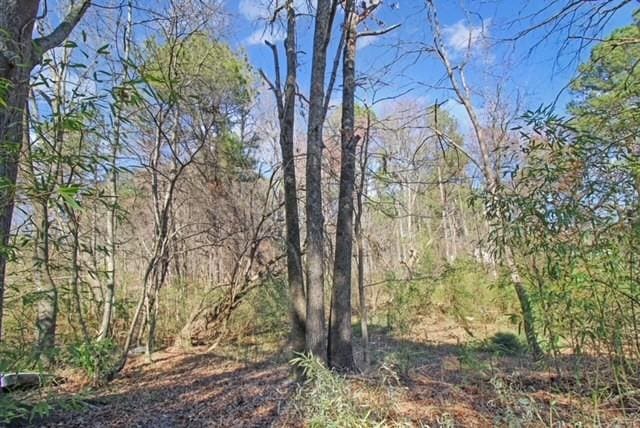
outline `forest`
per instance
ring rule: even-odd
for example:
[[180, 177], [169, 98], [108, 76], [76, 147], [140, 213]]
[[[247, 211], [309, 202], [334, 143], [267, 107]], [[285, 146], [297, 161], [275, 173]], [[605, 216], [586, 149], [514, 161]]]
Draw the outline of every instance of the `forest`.
[[640, 427], [640, 2], [634, 0], [159, 0], [0, 0], [0, 427]]

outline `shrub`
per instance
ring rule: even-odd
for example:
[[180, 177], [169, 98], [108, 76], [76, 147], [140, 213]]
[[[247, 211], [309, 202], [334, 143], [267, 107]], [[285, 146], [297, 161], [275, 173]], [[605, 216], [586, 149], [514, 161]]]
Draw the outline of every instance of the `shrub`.
[[69, 362], [74, 366], [82, 369], [85, 373], [94, 383], [98, 383], [113, 367], [117, 360], [117, 346], [111, 339], [96, 341], [86, 341], [79, 344], [73, 345], [69, 348]]
[[500, 282], [493, 279], [483, 266], [471, 260], [460, 258], [446, 268], [444, 272], [437, 278], [433, 301], [447, 313], [452, 314], [464, 324], [469, 320], [475, 320], [488, 323], [496, 322], [499, 316], [510, 311], [514, 303], [511, 288], [502, 287]]
[[301, 415], [307, 422], [310, 427], [327, 428], [352, 428], [379, 426], [371, 418], [371, 412], [356, 401], [344, 377], [341, 376], [325, 367], [319, 360], [312, 356], [302, 354], [291, 360], [291, 364], [300, 369], [304, 377], [305, 381], [299, 390], [296, 399], [296, 407]]
[[390, 302], [387, 306], [387, 326], [402, 333], [406, 333], [411, 327], [416, 317], [425, 313], [428, 309], [431, 303], [431, 296], [434, 288], [422, 280], [402, 280], [396, 279], [395, 273], [389, 272], [386, 276], [385, 288], [390, 298]]
[[518, 336], [509, 332], [496, 332], [494, 335], [487, 339], [484, 350], [501, 355], [514, 356], [523, 355], [526, 351], [526, 346]]
[[[0, 426], [9, 426], [13, 423], [20, 422], [20, 423], [32, 421], [36, 417], [44, 417], [48, 415], [52, 408], [49, 402], [45, 399], [35, 404], [25, 401], [23, 395], [0, 392]], [[43, 371], [36, 353], [30, 348], [22, 348], [18, 346], [8, 346], [6, 345], [0, 348], [0, 373], [12, 373], [26, 371], [36, 371], [40, 373]], [[50, 377], [44, 376], [40, 378], [43, 385]]]

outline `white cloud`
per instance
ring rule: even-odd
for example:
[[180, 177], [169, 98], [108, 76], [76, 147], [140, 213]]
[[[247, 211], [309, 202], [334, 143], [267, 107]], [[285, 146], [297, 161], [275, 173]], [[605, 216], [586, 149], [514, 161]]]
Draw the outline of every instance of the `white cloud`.
[[488, 24], [489, 26], [489, 21], [485, 21], [481, 24], [476, 26], [467, 24], [461, 20], [454, 24], [443, 28], [443, 33], [448, 46], [459, 53], [472, 50], [485, 41], [489, 35]]
[[278, 28], [269, 28], [265, 29], [259, 29], [255, 31], [244, 40], [247, 45], [255, 45], [262, 44], [266, 40], [272, 43], [275, 43], [284, 40], [285, 36], [284, 31]]
[[241, 15], [250, 21], [254, 21], [269, 18], [270, 14], [269, 8], [267, 3], [263, 1], [259, 0], [241, 0], [238, 5], [238, 9]]

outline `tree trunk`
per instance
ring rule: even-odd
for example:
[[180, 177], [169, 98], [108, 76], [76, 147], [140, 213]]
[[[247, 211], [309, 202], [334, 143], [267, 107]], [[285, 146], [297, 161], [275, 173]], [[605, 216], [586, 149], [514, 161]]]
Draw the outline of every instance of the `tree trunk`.
[[332, 7], [332, 0], [318, 0], [316, 11], [310, 91], [307, 138], [306, 183], [307, 266], [306, 277], [307, 284], [305, 350], [323, 361], [327, 359], [324, 296], [324, 262], [323, 258], [324, 242], [324, 220], [322, 212], [322, 189], [321, 185], [322, 171], [323, 127], [325, 116], [324, 107], [325, 87], [324, 89], [328, 41], [330, 34]]
[[523, 283], [511, 252], [511, 248], [505, 248], [505, 258], [507, 266], [510, 272], [510, 276], [520, 303], [523, 317], [523, 327], [529, 348], [531, 354], [535, 360], [539, 360], [544, 357], [544, 353], [539, 345], [535, 328], [533, 312], [528, 293]]
[[295, 103], [297, 79], [296, 13], [292, 0], [287, 2], [287, 35], [285, 42], [287, 65], [287, 74], [284, 92], [283, 106], [280, 121], [280, 143], [283, 166], [285, 202], [286, 230], [287, 260], [287, 270], [291, 302], [291, 325], [290, 346], [294, 352], [302, 352], [305, 348], [305, 324], [306, 314], [304, 284], [300, 238], [300, 234], [294, 150], [294, 137]]
[[57, 288], [51, 277], [49, 270], [49, 235], [48, 200], [38, 201], [35, 207], [35, 211], [37, 224], [37, 234], [34, 253], [34, 272], [36, 276], [37, 290], [38, 296], [36, 325], [37, 331], [37, 342], [36, 349], [41, 359], [45, 365], [50, 365], [52, 361], [50, 360], [51, 352], [55, 345], [55, 338], [57, 321], [58, 301]]
[[355, 150], [357, 139], [354, 132], [355, 110], [355, 70], [357, 17], [355, 13], [355, 5], [353, 0], [347, 0], [345, 7], [346, 12], [345, 27], [346, 37], [343, 58], [343, 84], [341, 146], [341, 165], [339, 195], [339, 203], [336, 230], [335, 253], [333, 276], [332, 302], [328, 350], [329, 365], [339, 370], [349, 371], [354, 369], [353, 349], [352, 345], [351, 304], [352, 251], [353, 235], [353, 195], [355, 183]]
[[441, 201], [441, 216], [443, 232], [443, 243], [446, 263], [452, 263], [450, 236], [448, 224], [447, 211], [447, 204], [441, 170], [441, 166], [437, 166], [437, 171], [439, 192]]
[[79, 261], [81, 248], [80, 239], [80, 230], [79, 219], [77, 215], [71, 207], [67, 207], [67, 210], [70, 222], [71, 229], [72, 245], [71, 265], [72, 269], [71, 284], [71, 288], [73, 295], [75, 307], [77, 311], [78, 321], [80, 325], [84, 341], [87, 342], [90, 340], [89, 332], [83, 311], [82, 301], [79, 288], [80, 282], [80, 276], [81, 266]]
[[[482, 131], [482, 127], [476, 109], [473, 104], [471, 92], [467, 82], [463, 67], [454, 67], [451, 62], [442, 37], [442, 31], [433, 0], [427, 0], [429, 19], [434, 35], [435, 48], [441, 61], [444, 66], [453, 91], [464, 108], [470, 120], [477, 142], [480, 159], [475, 161], [476, 165], [482, 170], [485, 180], [486, 191], [490, 198], [498, 198], [500, 193], [501, 181], [498, 171], [494, 170], [490, 157], [490, 150], [489, 143]], [[538, 359], [543, 355], [537, 340], [537, 335], [535, 329], [535, 319], [526, 288], [522, 281], [516, 264], [513, 258], [513, 252], [509, 245], [505, 244], [503, 249], [505, 254], [505, 261], [511, 277], [520, 305], [523, 317], [524, 328], [528, 345], [534, 359]], [[486, 212], [485, 218], [488, 222], [490, 214], [501, 222], [506, 221], [503, 212], [492, 213]]]
[[5, 284], [5, 275], [14, 202], [15, 186], [18, 168], [18, 161], [23, 134], [23, 113], [27, 102], [32, 52], [32, 33], [39, 2], [35, 0], [16, 1], [12, 0], [0, 0], [0, 88], [7, 88], [6, 94], [1, 90], [0, 95], [5, 106], [0, 108], [0, 269], [0, 338], [2, 333], [2, 315]]
[[354, 229], [357, 245], [357, 262], [360, 320], [364, 363], [368, 366], [370, 362], [369, 347], [368, 322], [368, 313], [366, 300], [365, 275], [365, 258], [366, 260], [364, 241], [364, 236], [362, 224], [364, 206], [363, 199], [366, 194], [366, 174], [368, 159], [369, 131], [370, 131], [370, 113], [367, 111], [367, 124], [365, 134], [360, 153], [360, 172], [359, 185], [357, 189], [357, 196], [356, 200], [357, 206]]
[[111, 188], [112, 198], [108, 214], [106, 219], [107, 245], [109, 252], [106, 259], [106, 270], [107, 275], [104, 294], [102, 319], [98, 336], [98, 340], [104, 340], [109, 337], [114, 304], [115, 302], [115, 264], [117, 215], [118, 205], [118, 185], [117, 160], [120, 142], [121, 121], [119, 109], [119, 106], [116, 106], [117, 115], [116, 119], [115, 134], [111, 156], [111, 166], [112, 170], [109, 179]]
[[[107, 220], [107, 245], [109, 252], [107, 259], [107, 279], [104, 296], [104, 304], [101, 324], [98, 337], [98, 340], [103, 340], [109, 337], [113, 312], [113, 307], [115, 303], [115, 285], [116, 263], [115, 257], [116, 247], [117, 212], [118, 208], [118, 174], [117, 163], [121, 140], [122, 116], [120, 100], [117, 100], [115, 106], [115, 123], [114, 138], [111, 156], [111, 170], [110, 182], [112, 195], [112, 199]], [[127, 23], [126, 32], [127, 36], [124, 41], [123, 79], [128, 79], [129, 58], [131, 40], [133, 29], [133, 9], [132, 0], [129, 0], [128, 4]]]

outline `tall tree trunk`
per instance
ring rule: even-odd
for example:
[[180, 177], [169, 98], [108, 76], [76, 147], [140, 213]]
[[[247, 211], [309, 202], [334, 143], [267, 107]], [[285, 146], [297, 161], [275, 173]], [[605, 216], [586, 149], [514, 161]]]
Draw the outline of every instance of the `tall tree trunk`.
[[445, 255], [445, 259], [448, 263], [452, 263], [451, 248], [451, 244], [450, 240], [451, 238], [449, 231], [447, 213], [447, 202], [445, 194], [444, 185], [440, 166], [437, 166], [438, 184], [441, 202], [441, 213], [442, 225], [444, 237], [443, 242]]
[[34, 196], [32, 200], [33, 210], [33, 223], [35, 227], [35, 235], [33, 243], [33, 276], [37, 294], [36, 317], [36, 352], [45, 366], [51, 365], [51, 352], [55, 344], [55, 336], [57, 320], [58, 304], [57, 288], [51, 276], [49, 269], [49, 228], [50, 224], [49, 215], [49, 201], [51, 190], [51, 172], [41, 180], [36, 176], [31, 144], [28, 130], [30, 113], [27, 104], [23, 112], [23, 124], [22, 128], [27, 170]]
[[300, 241], [300, 234], [294, 150], [294, 137], [295, 103], [297, 79], [296, 13], [293, 0], [287, 0], [287, 35], [285, 42], [287, 65], [287, 72], [280, 121], [280, 143], [283, 166], [285, 201], [287, 260], [287, 270], [291, 302], [291, 323], [290, 346], [294, 352], [302, 352], [305, 348], [305, 323], [306, 315], [303, 268]]
[[7, 88], [6, 97], [3, 89], [0, 92], [4, 106], [0, 108], [0, 340], [2, 335], [3, 306], [8, 252], [19, 158], [23, 135], [23, 114], [28, 97], [30, 71], [39, 61], [43, 53], [61, 44], [78, 22], [90, 4], [90, 0], [85, 0], [75, 5], [61, 23], [48, 36], [33, 40], [32, 35], [39, 7], [39, 0], [0, 0], [0, 88]]
[[120, 119], [116, 117], [115, 138], [112, 149], [111, 158], [112, 168], [109, 181], [111, 188], [112, 198], [108, 213], [106, 220], [107, 242], [107, 247], [109, 251], [106, 260], [106, 273], [107, 275], [103, 303], [103, 310], [100, 328], [98, 335], [98, 340], [104, 340], [109, 337], [114, 304], [115, 302], [115, 268], [116, 232], [118, 201], [118, 189], [117, 162], [120, 140]]
[[354, 369], [351, 315], [352, 310], [351, 303], [352, 254], [353, 232], [353, 195], [355, 183], [355, 166], [356, 160], [355, 151], [357, 140], [354, 132], [355, 112], [355, 73], [357, 18], [354, 1], [347, 0], [345, 7], [345, 44], [343, 58], [343, 86], [341, 136], [341, 166], [339, 192], [339, 202], [336, 231], [335, 252], [333, 275], [332, 304], [328, 348], [329, 364], [339, 370], [349, 371]]
[[325, 88], [325, 78], [328, 42], [330, 35], [333, 4], [333, 0], [318, 0], [316, 10], [311, 77], [307, 139], [306, 179], [307, 270], [306, 275], [307, 290], [306, 311], [305, 350], [323, 361], [327, 359], [324, 296], [324, 220], [322, 212], [322, 189], [321, 185], [322, 173], [323, 127], [325, 116], [324, 106]]
[[87, 342], [91, 339], [89, 333], [83, 310], [82, 301], [79, 288], [80, 282], [80, 276], [81, 266], [79, 261], [81, 248], [80, 237], [80, 230], [79, 219], [76, 212], [71, 207], [67, 207], [67, 213], [69, 218], [71, 229], [72, 246], [71, 263], [72, 272], [71, 277], [71, 289], [73, 294], [74, 304], [76, 310], [84, 341]]

